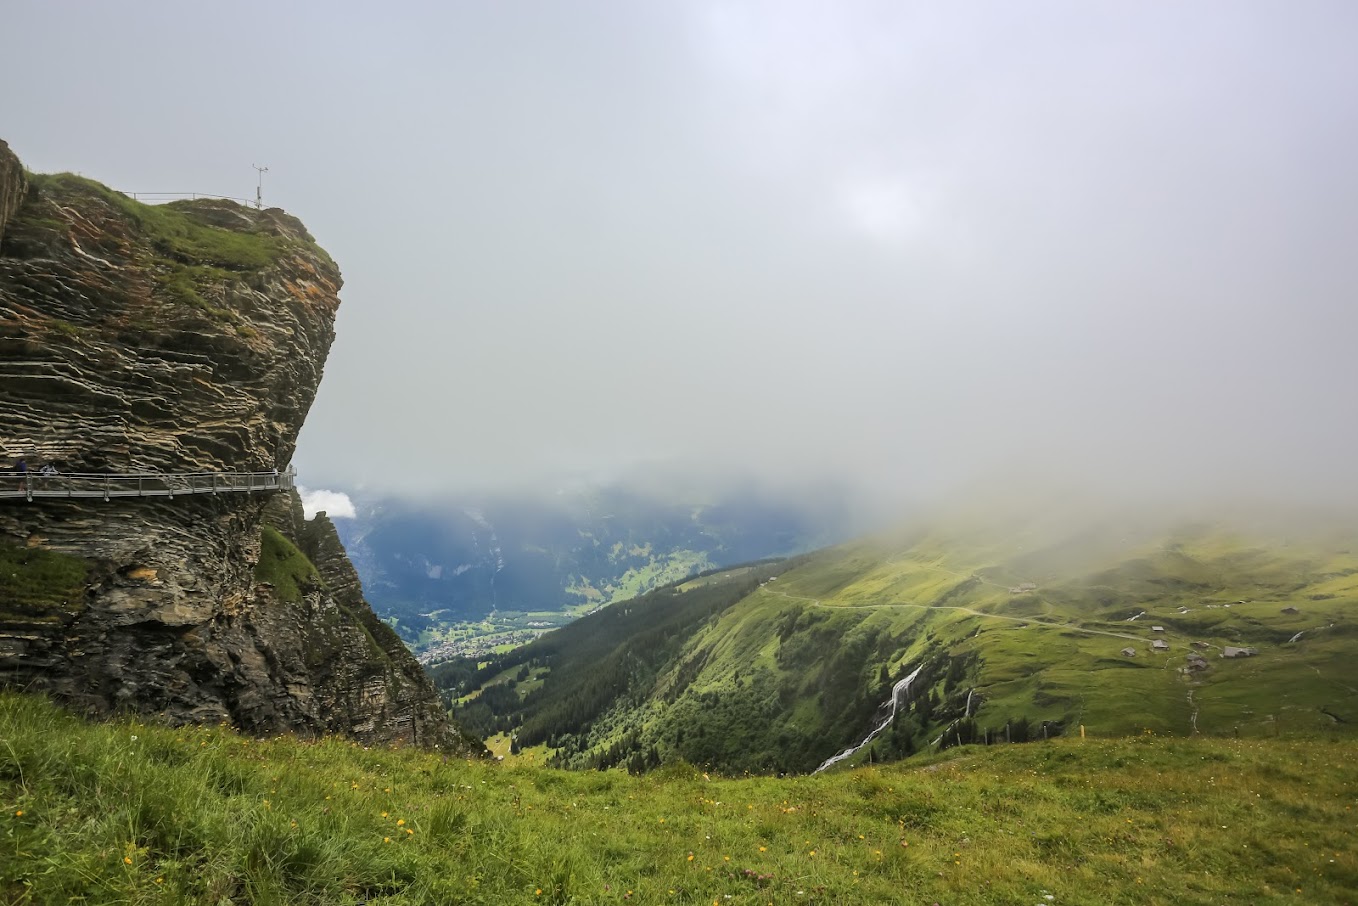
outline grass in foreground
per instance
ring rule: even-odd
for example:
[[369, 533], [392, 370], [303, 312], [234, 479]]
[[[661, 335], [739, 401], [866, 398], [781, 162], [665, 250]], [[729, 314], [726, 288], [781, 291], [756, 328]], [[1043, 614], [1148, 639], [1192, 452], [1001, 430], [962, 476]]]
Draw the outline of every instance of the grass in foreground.
[[0, 707], [0, 899], [6, 903], [568, 903], [786, 903], [1053, 904], [1350, 903], [1358, 886], [1358, 855], [1353, 848], [1358, 744], [1332, 741], [1061, 740], [1048, 744], [951, 750], [945, 760], [802, 778], [708, 778], [692, 768], [673, 766], [644, 777], [453, 760], [414, 751], [366, 750], [344, 741], [251, 740], [224, 729], [165, 729], [130, 720], [92, 726], [33, 697], [2, 693]]

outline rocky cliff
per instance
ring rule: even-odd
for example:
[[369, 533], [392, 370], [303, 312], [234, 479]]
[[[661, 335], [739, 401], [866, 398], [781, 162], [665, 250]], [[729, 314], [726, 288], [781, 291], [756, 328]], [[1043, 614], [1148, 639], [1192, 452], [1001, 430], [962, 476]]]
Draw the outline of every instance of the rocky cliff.
[[22, 202], [27, 190], [27, 182], [23, 167], [4, 141], [0, 140], [0, 236], [3, 236], [7, 224]]
[[[318, 385], [332, 336], [341, 274], [299, 221], [278, 209], [256, 210], [226, 201], [186, 201], [149, 207], [80, 177], [27, 175], [7, 146], [0, 147], [0, 457], [72, 471], [250, 471], [286, 467]], [[135, 709], [178, 722], [228, 721], [250, 732], [344, 733], [365, 742], [407, 741], [471, 751], [480, 747], [447, 724], [435, 693], [417, 664], [371, 613], [329, 522], [304, 523], [297, 499], [278, 492], [81, 501], [0, 499], [0, 682], [48, 692], [93, 714]]]

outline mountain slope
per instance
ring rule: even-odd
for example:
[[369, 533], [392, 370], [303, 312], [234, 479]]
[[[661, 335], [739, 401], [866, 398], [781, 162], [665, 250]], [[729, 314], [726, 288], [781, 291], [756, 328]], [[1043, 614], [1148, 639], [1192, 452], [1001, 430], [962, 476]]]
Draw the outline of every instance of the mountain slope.
[[[520, 745], [548, 744], [563, 764], [582, 766], [626, 759], [638, 766], [679, 757], [725, 770], [809, 770], [864, 737], [891, 715], [892, 686], [916, 674], [897, 702], [898, 718], [860, 757], [898, 757], [929, 746], [1086, 731], [1101, 735], [1159, 733], [1257, 736], [1320, 731], [1350, 733], [1358, 726], [1358, 692], [1348, 665], [1358, 652], [1358, 549], [1351, 536], [1290, 542], [1199, 526], [1168, 533], [1118, 527], [1101, 530], [942, 530], [833, 548], [790, 562], [749, 593], [731, 584], [733, 600], [693, 628], [654, 671], [616, 680], [606, 705], [574, 712], [581, 690], [606, 659], [575, 660], [549, 637], [504, 656], [456, 689], [462, 696], [493, 683], [504, 689], [461, 708], [482, 730], [518, 730]], [[582, 636], [603, 625], [601, 613], [575, 627]], [[1257, 648], [1253, 657], [1225, 658], [1228, 648]], [[681, 601], [688, 592], [672, 589], [652, 595]], [[623, 638], [609, 657], [633, 644]]]

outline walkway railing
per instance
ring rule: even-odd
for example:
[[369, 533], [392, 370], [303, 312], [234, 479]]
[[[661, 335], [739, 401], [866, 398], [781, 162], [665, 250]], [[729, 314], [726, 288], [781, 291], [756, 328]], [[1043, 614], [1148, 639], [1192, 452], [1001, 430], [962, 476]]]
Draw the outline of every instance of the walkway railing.
[[133, 199], [148, 204], [160, 204], [175, 200], [189, 200], [206, 199], [229, 200], [245, 205], [251, 206], [255, 205], [255, 199], [203, 193], [183, 192], [124, 192], [124, 194]]
[[115, 497], [173, 497], [190, 494], [254, 493], [289, 489], [295, 486], [296, 473], [291, 468], [284, 472], [222, 473], [137, 473], [123, 474], [97, 473], [43, 474], [39, 472], [0, 474], [0, 498], [98, 498], [105, 500]]

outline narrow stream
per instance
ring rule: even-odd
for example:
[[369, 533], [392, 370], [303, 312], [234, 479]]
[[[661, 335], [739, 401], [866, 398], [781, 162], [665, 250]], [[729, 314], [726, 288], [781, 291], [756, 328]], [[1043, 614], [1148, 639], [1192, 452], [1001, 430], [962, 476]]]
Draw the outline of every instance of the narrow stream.
[[851, 756], [866, 746], [891, 724], [900, 709], [912, 683], [922, 669], [922, 664], [893, 686], [890, 702], [890, 712], [886, 720], [874, 729], [857, 745], [849, 748], [823, 762], [813, 773], [818, 773]]

